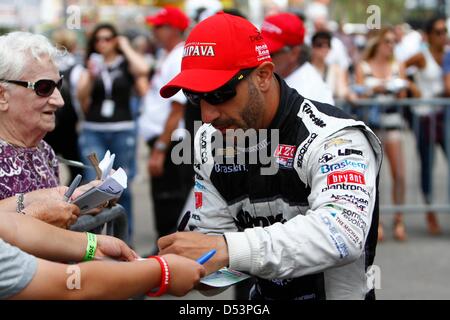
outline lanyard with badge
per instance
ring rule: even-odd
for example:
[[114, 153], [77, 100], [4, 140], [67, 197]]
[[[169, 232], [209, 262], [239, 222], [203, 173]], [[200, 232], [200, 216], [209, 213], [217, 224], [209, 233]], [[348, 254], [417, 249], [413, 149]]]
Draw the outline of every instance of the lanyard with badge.
[[108, 70], [108, 66], [104, 65], [101, 72], [101, 77], [103, 82], [105, 93], [105, 98], [102, 104], [101, 111], [100, 113], [102, 117], [109, 118], [113, 116], [115, 109], [115, 103], [112, 99], [112, 88], [114, 80], [114, 76], [113, 78]]

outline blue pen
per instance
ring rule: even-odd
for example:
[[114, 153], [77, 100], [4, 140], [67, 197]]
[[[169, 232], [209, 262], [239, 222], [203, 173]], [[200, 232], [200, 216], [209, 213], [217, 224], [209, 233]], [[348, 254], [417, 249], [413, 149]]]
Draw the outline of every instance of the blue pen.
[[216, 253], [216, 250], [214, 249], [210, 251], [195, 261], [198, 261], [196, 262], [203, 265], [205, 263]]

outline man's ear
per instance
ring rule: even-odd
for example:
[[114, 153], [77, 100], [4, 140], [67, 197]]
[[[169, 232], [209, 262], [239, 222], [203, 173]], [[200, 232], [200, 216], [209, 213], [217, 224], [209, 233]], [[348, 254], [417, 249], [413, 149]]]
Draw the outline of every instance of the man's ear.
[[256, 70], [255, 68], [255, 72], [256, 86], [263, 92], [267, 92], [269, 89], [273, 78], [274, 68], [274, 64], [271, 62], [263, 62]]
[[8, 101], [9, 95], [6, 89], [3, 85], [0, 84], [0, 111], [6, 111], [8, 108]]

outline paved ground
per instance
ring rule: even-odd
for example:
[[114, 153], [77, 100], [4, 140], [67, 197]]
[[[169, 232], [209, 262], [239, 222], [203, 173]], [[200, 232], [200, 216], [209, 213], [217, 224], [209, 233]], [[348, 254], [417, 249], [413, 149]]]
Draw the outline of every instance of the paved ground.
[[[381, 216], [386, 228], [386, 240], [378, 246], [375, 263], [380, 267], [381, 275], [381, 289], [376, 292], [379, 299], [450, 299], [450, 234], [450, 215], [444, 213], [439, 215], [443, 228], [443, 235], [439, 237], [431, 237], [426, 233], [424, 217], [422, 214], [408, 214], [405, 218], [409, 237], [406, 243], [398, 243], [392, 239], [391, 232], [392, 215], [381, 212]], [[138, 152], [139, 174], [133, 183], [135, 206], [135, 246], [138, 253], [143, 254], [150, 252], [155, 240], [155, 234], [153, 226], [152, 209], [150, 205], [148, 179], [145, 168], [145, 160], [147, 151], [142, 143]], [[407, 179], [407, 203], [420, 205], [423, 201], [418, 186], [418, 164], [414, 140], [411, 134], [405, 134], [405, 140]], [[447, 198], [447, 189], [448, 173], [442, 151], [438, 151], [435, 172], [436, 203], [445, 203]], [[388, 204], [390, 197], [390, 179], [387, 160], [385, 161], [382, 173], [380, 190], [382, 204]], [[234, 294], [232, 288], [213, 298], [220, 299], [233, 299]], [[205, 299], [198, 293], [193, 293], [185, 297], [185, 299]]]

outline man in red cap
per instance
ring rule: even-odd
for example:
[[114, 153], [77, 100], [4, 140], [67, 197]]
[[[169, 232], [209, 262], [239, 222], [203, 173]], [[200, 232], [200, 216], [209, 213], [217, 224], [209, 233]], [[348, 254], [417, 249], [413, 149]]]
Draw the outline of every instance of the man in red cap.
[[[175, 166], [169, 156], [172, 148], [171, 137], [173, 131], [179, 127], [184, 127], [183, 122], [186, 100], [185, 96], [181, 92], [168, 99], [162, 99], [158, 92], [164, 84], [179, 73], [181, 60], [183, 54], [184, 38], [183, 34], [189, 25], [189, 19], [180, 9], [173, 7], [165, 7], [154, 15], [149, 17], [145, 20], [153, 27], [154, 36], [161, 48], [162, 52], [157, 63], [157, 68], [151, 81], [151, 85], [143, 101], [143, 112], [139, 120], [140, 135], [146, 140], [151, 150], [148, 162], [148, 168], [151, 179], [151, 188], [157, 231], [160, 236], [168, 234], [176, 230], [177, 221], [186, 200], [189, 189], [188, 183], [182, 183], [185, 176], [186, 166]], [[178, 136], [180, 140], [184, 136]]]
[[[374, 298], [374, 292], [366, 283], [366, 273], [374, 258], [377, 237], [378, 207], [377, 183], [382, 157], [381, 143], [364, 123], [354, 120], [337, 108], [305, 98], [289, 86], [275, 72], [267, 44], [258, 29], [243, 18], [219, 13], [199, 23], [192, 31], [186, 41], [180, 73], [160, 90], [162, 97], [169, 97], [182, 90], [189, 100], [200, 107], [204, 125], [199, 129], [194, 142], [196, 163], [195, 208], [188, 225], [189, 232], [178, 232], [158, 239], [160, 254], [175, 252], [191, 258], [196, 258], [214, 248], [217, 253], [204, 265], [210, 272], [226, 267], [250, 273], [256, 277], [255, 287], [251, 292], [251, 299], [355, 299]], [[249, 139], [245, 147], [239, 146], [233, 138], [225, 150], [216, 141], [237, 131], [251, 134], [256, 132], [260, 141]], [[278, 169], [270, 174], [263, 174], [263, 169], [267, 169], [267, 163], [244, 161], [255, 154], [261, 156], [268, 153]]]
[[278, 13], [265, 18], [261, 28], [262, 34], [267, 44], [275, 66], [275, 70], [287, 83], [291, 87], [295, 89], [303, 96], [310, 99], [330, 104], [334, 104], [331, 88], [326, 84], [317, 71], [308, 61], [301, 61], [302, 57], [305, 32], [305, 28], [302, 20], [296, 15], [292, 13]]

